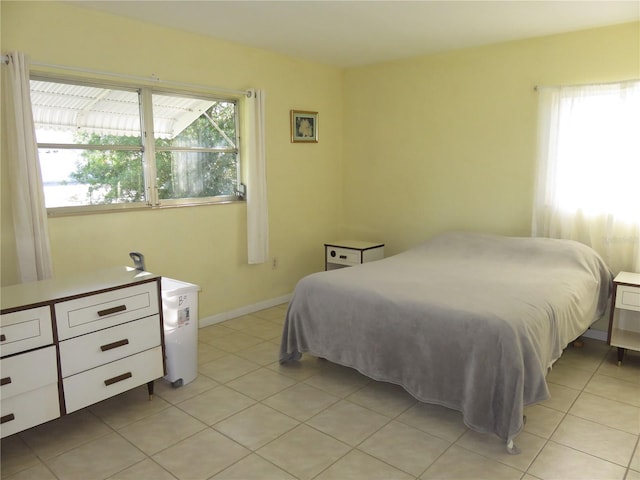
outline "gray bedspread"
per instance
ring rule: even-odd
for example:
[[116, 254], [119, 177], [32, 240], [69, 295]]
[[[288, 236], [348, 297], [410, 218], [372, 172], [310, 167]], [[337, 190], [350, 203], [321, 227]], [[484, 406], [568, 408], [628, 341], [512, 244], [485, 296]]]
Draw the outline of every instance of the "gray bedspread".
[[547, 399], [549, 394], [545, 378], [548, 370], [569, 343], [578, 337], [605, 312], [613, 277], [602, 259], [589, 247], [573, 241], [538, 238], [519, 238], [455, 232], [437, 236], [410, 250], [382, 260], [348, 268], [309, 275], [297, 284], [286, 316], [280, 352], [280, 363], [298, 359], [303, 351], [357, 370], [374, 379], [400, 385], [420, 401], [441, 405], [460, 411], [467, 426], [476, 431], [495, 434], [508, 442], [522, 429], [524, 406]]

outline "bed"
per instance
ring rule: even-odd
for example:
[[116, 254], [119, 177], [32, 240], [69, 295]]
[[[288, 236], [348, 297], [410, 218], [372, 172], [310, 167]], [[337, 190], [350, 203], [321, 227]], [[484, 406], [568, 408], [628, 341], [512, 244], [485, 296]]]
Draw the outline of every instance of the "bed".
[[303, 352], [355, 369], [373, 379], [400, 385], [420, 401], [444, 406], [461, 412], [465, 424], [475, 431], [495, 434], [505, 441], [509, 453], [518, 453], [513, 441], [522, 428], [524, 406], [550, 398], [545, 376], [568, 344], [577, 338], [605, 313], [613, 277], [603, 260], [590, 248], [577, 242], [556, 239], [510, 237], [464, 232], [449, 232], [435, 237], [407, 251], [381, 260], [343, 269], [311, 274], [298, 282], [287, 310], [280, 350], [280, 363], [299, 360]]

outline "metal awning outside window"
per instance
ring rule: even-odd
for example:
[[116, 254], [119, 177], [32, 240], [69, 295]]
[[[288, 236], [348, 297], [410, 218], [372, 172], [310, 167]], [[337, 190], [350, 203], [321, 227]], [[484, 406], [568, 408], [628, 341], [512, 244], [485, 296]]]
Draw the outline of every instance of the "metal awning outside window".
[[[102, 135], [141, 136], [140, 115], [140, 105], [137, 90], [118, 89], [35, 80], [31, 80], [31, 96], [35, 130], [53, 130], [71, 132], [96, 133]], [[153, 107], [154, 115], [154, 138], [173, 139], [213, 105], [215, 101], [172, 95], [154, 95]]]

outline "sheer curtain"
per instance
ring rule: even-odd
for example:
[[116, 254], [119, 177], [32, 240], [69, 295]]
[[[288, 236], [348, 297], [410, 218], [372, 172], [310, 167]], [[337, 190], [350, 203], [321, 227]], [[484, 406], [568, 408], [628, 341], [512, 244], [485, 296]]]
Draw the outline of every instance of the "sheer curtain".
[[563, 87], [546, 87], [539, 89], [538, 159], [532, 235], [576, 240], [591, 246], [601, 255], [615, 274], [622, 270], [640, 272], [640, 80], [613, 84]]
[[2, 67], [3, 82], [2, 97], [4, 115], [3, 142], [6, 142], [8, 158], [6, 162], [11, 188], [10, 194], [19, 269], [22, 282], [35, 281], [52, 277], [52, 264], [48, 232], [46, 211], [31, 107], [28, 58], [21, 52], [13, 52], [7, 55], [7, 64]]
[[265, 92], [261, 90], [250, 90], [250, 96], [247, 101], [248, 137], [247, 145], [248, 151], [247, 174], [247, 225], [248, 247], [248, 264], [257, 264], [266, 262], [269, 258], [269, 237], [266, 168], [265, 133], [264, 126], [265, 106]]

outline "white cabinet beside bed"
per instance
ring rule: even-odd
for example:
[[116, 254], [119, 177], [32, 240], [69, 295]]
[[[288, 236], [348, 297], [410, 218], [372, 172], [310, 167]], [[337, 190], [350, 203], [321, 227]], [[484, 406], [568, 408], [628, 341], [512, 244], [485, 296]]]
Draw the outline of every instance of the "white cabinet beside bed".
[[624, 355], [625, 349], [640, 351], [640, 273], [621, 272], [614, 278], [614, 287], [612, 299], [608, 337], [608, 343], [612, 346], [618, 347], [618, 365], [620, 365]]

